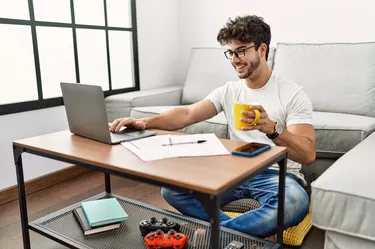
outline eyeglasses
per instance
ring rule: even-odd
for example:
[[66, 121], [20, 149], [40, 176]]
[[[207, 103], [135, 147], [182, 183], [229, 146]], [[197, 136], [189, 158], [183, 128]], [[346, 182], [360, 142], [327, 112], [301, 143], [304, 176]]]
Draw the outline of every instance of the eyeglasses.
[[228, 59], [232, 59], [235, 54], [237, 58], [241, 58], [245, 56], [245, 50], [255, 47], [257, 47], [257, 45], [254, 45], [252, 46], [241, 49], [236, 50], [234, 51], [228, 50], [224, 52], [226, 58]]

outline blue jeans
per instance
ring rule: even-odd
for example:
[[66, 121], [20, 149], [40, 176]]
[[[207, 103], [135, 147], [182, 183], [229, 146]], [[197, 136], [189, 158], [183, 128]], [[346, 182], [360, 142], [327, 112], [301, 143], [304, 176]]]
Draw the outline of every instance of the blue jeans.
[[[277, 224], [278, 188], [278, 171], [267, 169], [250, 180], [244, 183], [235, 189], [221, 196], [219, 200], [221, 205], [243, 198], [252, 198], [256, 200], [261, 204], [260, 208], [246, 212], [235, 218], [231, 218], [220, 210], [220, 225], [225, 227], [259, 237], [264, 238], [276, 234]], [[287, 173], [286, 177], [285, 196], [285, 202], [284, 225], [285, 229], [296, 225], [303, 220], [307, 213], [309, 208], [309, 199], [307, 194], [301, 184], [299, 179], [292, 175]], [[183, 214], [189, 216], [203, 220], [208, 221], [208, 215], [203, 206], [196, 198], [189, 195], [185, 192], [181, 192], [163, 187], [161, 191], [162, 196], [169, 204]]]

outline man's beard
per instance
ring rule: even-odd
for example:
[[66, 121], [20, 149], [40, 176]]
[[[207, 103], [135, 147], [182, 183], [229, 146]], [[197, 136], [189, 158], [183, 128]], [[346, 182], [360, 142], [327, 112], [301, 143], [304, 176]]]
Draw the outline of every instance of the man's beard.
[[250, 67], [248, 67], [248, 69], [247, 73], [242, 76], [238, 75], [239, 78], [241, 79], [245, 79], [250, 77], [256, 69], [258, 69], [260, 65], [260, 58], [258, 55], [255, 61], [250, 62]]

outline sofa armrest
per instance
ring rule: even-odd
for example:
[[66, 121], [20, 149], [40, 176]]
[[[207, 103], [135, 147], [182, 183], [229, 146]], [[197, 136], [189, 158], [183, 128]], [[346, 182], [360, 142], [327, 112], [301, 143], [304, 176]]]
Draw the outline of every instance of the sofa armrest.
[[123, 117], [127, 117], [130, 115], [130, 111], [132, 107], [152, 106], [175, 105], [179, 105], [181, 101], [182, 87], [184, 86], [177, 85], [175, 86], [170, 86], [156, 89], [144, 90], [112, 95], [105, 98], [105, 102], [106, 106], [108, 121], [111, 122], [117, 118]]
[[[373, 133], [340, 158], [315, 181], [312, 184], [311, 204], [312, 216], [312, 224], [322, 229], [332, 231], [337, 231], [343, 234], [350, 234], [357, 237], [367, 238], [374, 237], [375, 233], [373, 228], [374, 220], [369, 219], [361, 214], [372, 214], [370, 210], [374, 210], [375, 196], [372, 186], [374, 179], [375, 170], [374, 163], [375, 133]], [[361, 216], [360, 220], [352, 218]]]

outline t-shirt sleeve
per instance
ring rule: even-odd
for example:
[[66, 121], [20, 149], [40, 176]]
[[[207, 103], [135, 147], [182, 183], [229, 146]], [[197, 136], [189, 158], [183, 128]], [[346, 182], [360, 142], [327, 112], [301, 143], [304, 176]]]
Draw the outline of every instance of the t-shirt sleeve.
[[207, 99], [211, 101], [214, 104], [217, 111], [217, 113], [219, 113], [223, 110], [222, 106], [224, 94], [225, 88], [225, 86], [220, 86], [222, 87], [217, 88], [208, 95], [205, 99]]
[[290, 103], [287, 106], [287, 111], [286, 126], [297, 124], [313, 124], [313, 120], [312, 115], [313, 109], [311, 101], [307, 95], [303, 90], [300, 90], [292, 99]]

